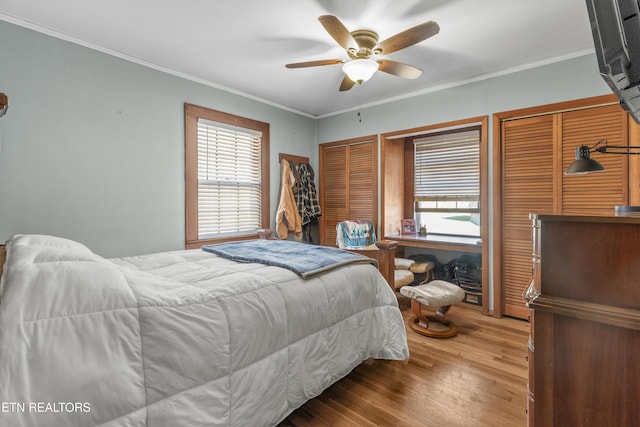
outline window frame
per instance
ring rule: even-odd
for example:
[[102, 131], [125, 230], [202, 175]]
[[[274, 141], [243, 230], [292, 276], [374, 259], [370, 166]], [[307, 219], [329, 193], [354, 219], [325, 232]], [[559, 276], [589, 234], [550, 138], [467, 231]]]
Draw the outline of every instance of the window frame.
[[200, 239], [198, 235], [198, 146], [197, 133], [198, 119], [203, 119], [240, 128], [261, 132], [261, 207], [260, 220], [261, 228], [267, 228], [270, 220], [270, 185], [269, 181], [270, 173], [269, 148], [270, 124], [192, 104], [184, 103], [185, 127], [185, 248], [194, 249], [206, 244], [219, 243], [232, 240], [244, 240], [257, 237], [255, 233], [237, 234], [229, 236]]
[[[411, 168], [412, 172], [413, 204], [413, 217], [418, 223], [418, 215], [421, 213], [451, 213], [478, 214], [481, 223], [483, 219], [482, 204], [482, 126], [478, 124], [464, 126], [453, 129], [439, 130], [415, 135], [407, 139], [407, 144], [411, 147], [413, 164]], [[436, 137], [457, 134], [466, 133], [467, 132], [477, 132], [478, 154], [478, 194], [477, 198], [450, 196], [443, 197], [443, 200], [436, 201], [429, 198], [424, 198], [417, 195], [417, 186], [415, 181], [417, 178], [416, 163], [416, 149], [417, 141], [432, 137]], [[477, 208], [420, 208], [420, 202], [427, 202], [432, 201], [436, 203], [441, 202], [460, 202], [471, 201], [477, 204]], [[478, 234], [474, 235], [450, 233], [445, 233], [439, 230], [428, 230], [432, 233], [447, 236], [482, 237], [482, 227], [480, 223], [478, 226]]]

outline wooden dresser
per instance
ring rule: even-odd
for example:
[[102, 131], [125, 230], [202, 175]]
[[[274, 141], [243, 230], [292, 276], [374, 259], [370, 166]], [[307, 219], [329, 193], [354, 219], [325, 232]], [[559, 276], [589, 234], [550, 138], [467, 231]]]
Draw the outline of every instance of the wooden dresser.
[[531, 313], [531, 333], [529, 345], [529, 397], [528, 408], [529, 426], [640, 426], [640, 217], [598, 217], [550, 215], [540, 215], [533, 218], [534, 254], [534, 280], [525, 294]]

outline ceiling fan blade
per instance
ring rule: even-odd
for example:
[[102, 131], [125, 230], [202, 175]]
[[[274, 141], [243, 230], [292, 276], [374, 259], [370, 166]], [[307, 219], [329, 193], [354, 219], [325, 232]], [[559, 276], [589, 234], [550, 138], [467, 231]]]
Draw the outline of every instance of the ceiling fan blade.
[[329, 59], [327, 60], [320, 60], [304, 62], [285, 64], [286, 68], [295, 68], [314, 67], [319, 66], [332, 65], [342, 63], [346, 61], [339, 59]]
[[357, 43], [349, 31], [338, 18], [332, 15], [321, 15], [318, 19], [325, 29], [334, 39], [340, 46], [347, 50], [353, 49], [357, 51], [359, 47]]
[[355, 84], [349, 77], [345, 75], [342, 81], [340, 86], [339, 91], [346, 91], [351, 89]]
[[413, 66], [403, 63], [391, 60], [386, 59], [382, 59], [377, 61], [379, 64], [379, 70], [387, 73], [408, 79], [414, 79], [418, 77], [422, 74], [422, 70]]
[[439, 33], [440, 27], [435, 21], [429, 21], [404, 31], [384, 40], [377, 45], [373, 50], [381, 50], [381, 54], [387, 54], [406, 48], [422, 41]]

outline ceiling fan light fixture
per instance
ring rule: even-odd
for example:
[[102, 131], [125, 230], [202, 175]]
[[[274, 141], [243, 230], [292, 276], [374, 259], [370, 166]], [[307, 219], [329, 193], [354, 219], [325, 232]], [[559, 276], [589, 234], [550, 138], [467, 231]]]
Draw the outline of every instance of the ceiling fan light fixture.
[[343, 72], [354, 82], [356, 82], [360, 84], [370, 79], [378, 69], [379, 65], [376, 61], [364, 58], [355, 59], [345, 63], [342, 67]]
[[356, 83], [361, 84], [370, 79], [377, 70], [392, 75], [408, 79], [416, 79], [422, 74], [422, 70], [413, 66], [389, 59], [382, 59], [374, 60], [370, 59], [372, 55], [386, 55], [419, 43], [437, 34], [440, 29], [437, 23], [433, 21], [429, 21], [396, 34], [380, 42], [377, 33], [371, 30], [363, 29], [349, 31], [339, 19], [332, 15], [322, 15], [318, 19], [330, 36], [344, 49], [351, 60], [337, 59], [314, 60], [310, 61], [286, 64], [286, 68], [299, 68], [323, 66], [341, 63], [344, 75], [339, 88], [340, 92], [350, 90]]

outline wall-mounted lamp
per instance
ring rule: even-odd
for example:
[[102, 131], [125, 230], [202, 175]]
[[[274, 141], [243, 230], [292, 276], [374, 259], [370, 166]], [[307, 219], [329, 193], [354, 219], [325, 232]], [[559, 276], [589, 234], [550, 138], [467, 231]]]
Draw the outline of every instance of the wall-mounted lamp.
[[619, 146], [609, 145], [607, 139], [602, 139], [593, 146], [589, 147], [585, 145], [580, 145], [576, 150], [576, 160], [565, 170], [564, 174], [583, 174], [602, 171], [606, 169], [597, 161], [590, 158], [590, 153], [597, 152], [604, 154], [606, 154], [640, 155], [640, 146]]

